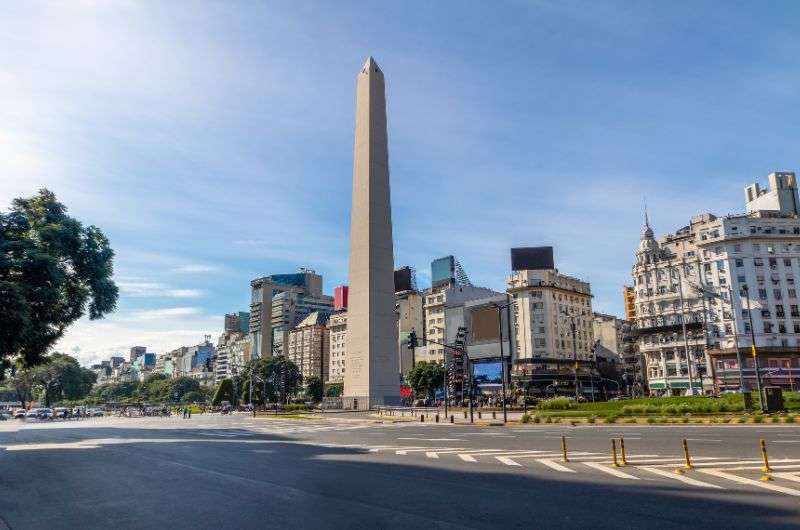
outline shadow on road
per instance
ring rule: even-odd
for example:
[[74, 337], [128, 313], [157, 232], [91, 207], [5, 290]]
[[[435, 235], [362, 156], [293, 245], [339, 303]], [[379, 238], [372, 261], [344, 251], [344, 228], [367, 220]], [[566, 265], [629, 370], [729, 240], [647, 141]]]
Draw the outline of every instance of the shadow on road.
[[580, 477], [469, 467], [469, 463], [404, 461], [352, 448], [318, 446], [278, 436], [231, 430], [237, 437], [212, 437], [185, 429], [95, 428], [30, 429], [14, 433], [0, 433], [0, 445], [11, 446], [22, 443], [44, 444], [23, 450], [0, 449], [0, 517], [11, 529], [104, 528], [215, 528], [467, 528], [672, 528], [704, 524], [719, 528], [797, 528], [800, 512], [794, 499], [770, 493], [730, 491], [711, 492], [655, 481], [632, 486], [618, 482], [583, 482]]

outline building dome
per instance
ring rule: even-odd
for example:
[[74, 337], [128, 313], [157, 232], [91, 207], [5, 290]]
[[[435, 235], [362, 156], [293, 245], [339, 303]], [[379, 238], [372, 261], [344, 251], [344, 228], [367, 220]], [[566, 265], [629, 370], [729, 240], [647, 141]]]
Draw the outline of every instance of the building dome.
[[649, 220], [645, 216], [645, 226], [638, 250], [638, 254], [653, 254], [657, 253], [659, 246], [654, 236], [654, 233], [649, 224]]

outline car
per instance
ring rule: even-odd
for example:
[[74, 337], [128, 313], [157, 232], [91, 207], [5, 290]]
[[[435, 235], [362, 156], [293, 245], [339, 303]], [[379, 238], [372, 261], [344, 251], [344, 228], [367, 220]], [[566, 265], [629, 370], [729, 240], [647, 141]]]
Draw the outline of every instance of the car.
[[102, 410], [98, 409], [87, 409], [85, 414], [89, 417], [100, 417], [104, 416], [104, 412]]
[[39, 413], [38, 409], [30, 409], [25, 415], [26, 418], [37, 418], [39, 417]]
[[16, 419], [24, 419], [26, 416], [26, 411], [23, 409], [19, 409], [14, 412], [13, 417]]
[[4, 411], [0, 411], [0, 421], [4, 421], [7, 420], [12, 417], [12, 413], [11, 412], [7, 410], [2, 410]]

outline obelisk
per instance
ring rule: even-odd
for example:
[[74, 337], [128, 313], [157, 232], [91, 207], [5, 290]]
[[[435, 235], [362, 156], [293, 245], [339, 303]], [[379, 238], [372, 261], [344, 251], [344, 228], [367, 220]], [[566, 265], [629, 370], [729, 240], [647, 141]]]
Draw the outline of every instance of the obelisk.
[[395, 311], [393, 246], [388, 161], [388, 144], [384, 76], [374, 59], [369, 57], [357, 77], [356, 115], [349, 266], [349, 296], [346, 343], [346, 365], [343, 394], [343, 405], [348, 408], [364, 409], [378, 405], [399, 403], [398, 342], [397, 319]]

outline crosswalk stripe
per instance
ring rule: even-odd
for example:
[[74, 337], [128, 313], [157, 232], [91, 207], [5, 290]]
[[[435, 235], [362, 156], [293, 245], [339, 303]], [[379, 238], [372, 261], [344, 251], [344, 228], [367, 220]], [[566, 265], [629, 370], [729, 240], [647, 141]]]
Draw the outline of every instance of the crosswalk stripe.
[[552, 460], [544, 459], [536, 459], [536, 462], [540, 463], [557, 471], [564, 472], [575, 473], [575, 471], [563, 465]]
[[800, 482], [800, 477], [798, 477], [796, 473], [788, 472], [780, 472], [778, 473], [773, 473], [774, 476], [795, 482]]
[[[762, 463], [762, 460], [737, 460], [725, 461], [703, 462], [694, 462], [700, 458], [692, 458], [693, 464], [696, 467], [707, 467], [725, 465], [734, 465], [757, 464]], [[800, 459], [770, 459], [770, 464], [775, 463], [795, 463], [800, 464]], [[656, 467], [667, 467], [672, 464], [662, 464]]]
[[409, 449], [397, 450], [395, 453], [398, 455], [406, 455], [410, 452], [423, 452], [433, 450], [445, 450], [449, 448], [432, 448], [428, 447], [426, 448], [419, 448]]
[[637, 477], [608, 466], [604, 464], [592, 462], [583, 462], [583, 464], [597, 470], [610, 474], [619, 478], [634, 480], [639, 480], [639, 478]]
[[720, 486], [691, 478], [684, 475], [675, 474], [665, 470], [656, 468], [649, 466], [643, 466], [639, 469], [667, 478], [677, 480], [684, 483], [700, 487], [716, 489], [725, 489]]
[[520, 466], [522, 465], [518, 463], [513, 460], [509, 457], [503, 456], [497, 456], [496, 459], [506, 465], [513, 466]]
[[698, 469], [699, 472], [733, 481], [741, 484], [750, 485], [769, 490], [787, 494], [793, 496], [800, 496], [800, 491], [794, 489], [772, 484], [757, 480], [742, 477], [716, 469]]

